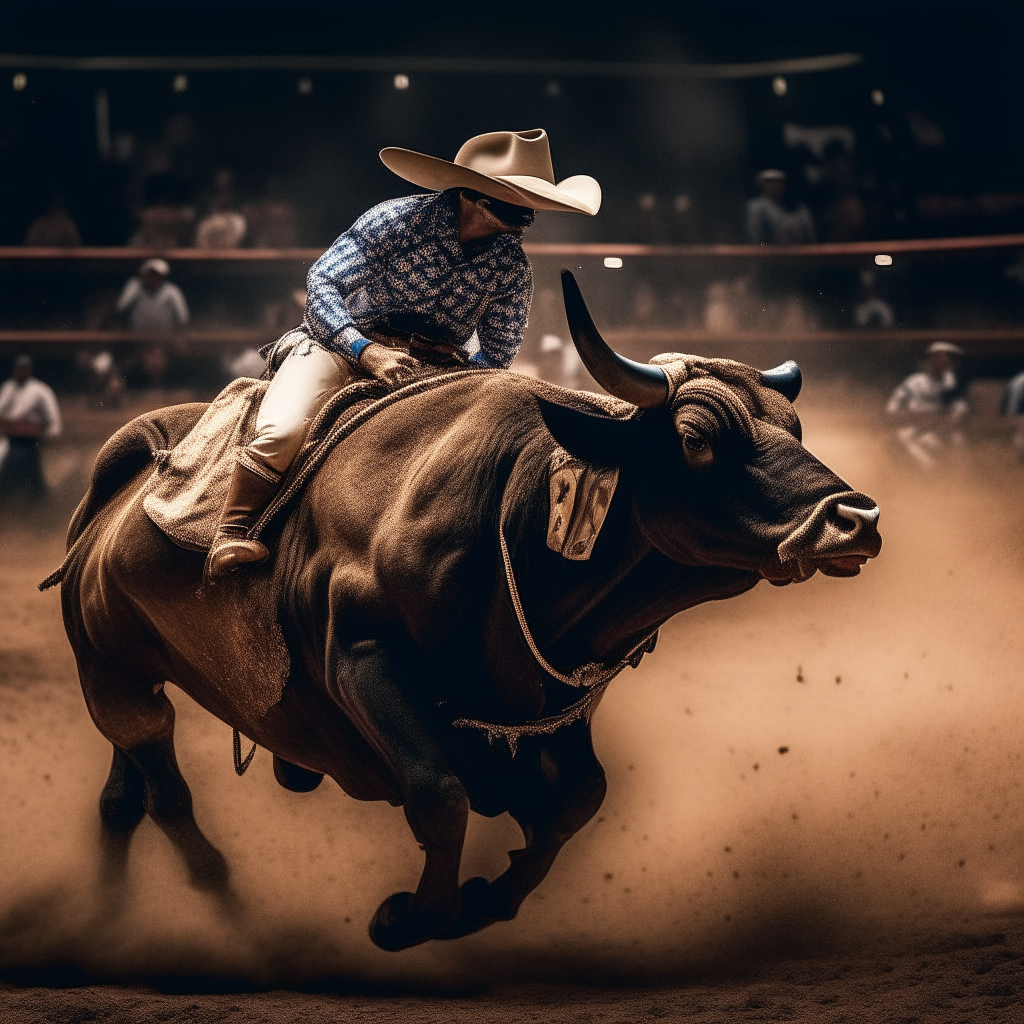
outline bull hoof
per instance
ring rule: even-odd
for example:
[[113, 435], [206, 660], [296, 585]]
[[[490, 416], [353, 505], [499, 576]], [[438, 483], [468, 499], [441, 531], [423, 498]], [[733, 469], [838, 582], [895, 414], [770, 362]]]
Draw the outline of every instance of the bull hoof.
[[322, 782], [324, 775], [301, 767], [274, 755], [273, 760], [273, 769], [276, 780], [282, 787], [292, 792], [301, 793], [313, 792]]
[[437, 916], [416, 911], [413, 905], [414, 895], [408, 892], [398, 892], [389, 897], [380, 904], [369, 926], [369, 935], [374, 944], [385, 951], [396, 952], [421, 944], [433, 938], [451, 920], [445, 921]]
[[506, 907], [500, 905], [493, 886], [485, 878], [475, 877], [466, 881], [461, 888], [461, 913], [453, 924], [435, 935], [435, 939], [457, 939], [476, 932], [500, 921], [511, 920], [515, 913], [509, 913]]

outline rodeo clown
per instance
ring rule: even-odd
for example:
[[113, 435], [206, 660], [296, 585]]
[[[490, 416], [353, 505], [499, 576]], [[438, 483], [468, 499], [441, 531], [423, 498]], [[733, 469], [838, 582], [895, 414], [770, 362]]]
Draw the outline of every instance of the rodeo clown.
[[245, 535], [260, 512], [268, 504], [304, 440], [311, 419], [331, 394], [359, 375], [398, 385], [424, 363], [499, 368], [510, 366], [523, 341], [532, 295], [532, 271], [520, 239], [539, 209], [596, 215], [602, 199], [598, 181], [583, 174], [555, 183], [547, 135], [541, 129], [523, 132], [494, 132], [470, 138], [452, 161], [400, 148], [386, 148], [379, 153], [384, 165], [404, 179], [435, 192], [386, 201], [361, 216], [309, 270], [304, 323], [276, 344], [292, 346], [262, 400], [252, 441], [238, 453], [229, 493], [207, 563], [210, 576], [221, 576], [240, 565], [266, 559], [269, 549]]

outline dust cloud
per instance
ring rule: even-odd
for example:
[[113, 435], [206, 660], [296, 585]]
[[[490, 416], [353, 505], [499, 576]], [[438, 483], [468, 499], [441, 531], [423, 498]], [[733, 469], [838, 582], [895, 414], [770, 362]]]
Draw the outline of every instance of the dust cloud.
[[[6, 520], [0, 534], [0, 975], [19, 981], [188, 979], [188, 985], [304, 986], [456, 991], [498, 980], [659, 981], [785, 957], [870, 948], [935, 934], [963, 916], [1024, 909], [1020, 796], [1024, 577], [1024, 468], [1014, 464], [996, 438], [976, 444], [972, 457], [925, 477], [898, 460], [877, 420], [878, 396], [835, 386], [810, 389], [800, 403], [808, 447], [882, 507], [883, 552], [855, 581], [821, 578], [780, 590], [763, 584], [745, 597], [696, 609], [667, 624], [655, 655], [614, 683], [595, 718], [595, 745], [609, 775], [609, 795], [598, 817], [574, 839], [515, 921], [453, 943], [432, 943], [395, 956], [373, 948], [365, 928], [380, 899], [416, 884], [421, 856], [399, 809], [352, 801], [329, 781], [311, 795], [290, 794], [275, 785], [270, 756], [262, 750], [242, 780], [231, 769], [231, 731], [174, 689], [179, 761], [195, 797], [197, 820], [230, 864], [241, 908], [232, 916], [187, 885], [183, 865], [148, 818], [135, 836], [126, 891], [118, 906], [98, 888], [96, 803], [109, 763], [109, 747], [88, 719], [61, 622], [58, 595], [33, 588], [61, 560], [62, 531], [52, 525]], [[511, 821], [472, 818], [464, 875], [499, 873], [521, 838]]]

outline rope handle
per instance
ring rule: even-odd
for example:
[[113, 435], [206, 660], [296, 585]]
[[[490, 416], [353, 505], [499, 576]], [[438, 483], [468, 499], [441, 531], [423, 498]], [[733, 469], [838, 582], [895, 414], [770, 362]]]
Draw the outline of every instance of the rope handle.
[[507, 510], [507, 488], [502, 502], [498, 533], [510, 595], [524, 639], [538, 664], [544, 671], [562, 683], [575, 687], [595, 687], [607, 682], [628, 666], [636, 667], [643, 654], [652, 650], [658, 635], [658, 628], [642, 639], [616, 665], [608, 666], [598, 662], [590, 662], [580, 666], [570, 675], [561, 672], [550, 664], [539, 650], [527, 622], [515, 578], [505, 535], [505, 525]]

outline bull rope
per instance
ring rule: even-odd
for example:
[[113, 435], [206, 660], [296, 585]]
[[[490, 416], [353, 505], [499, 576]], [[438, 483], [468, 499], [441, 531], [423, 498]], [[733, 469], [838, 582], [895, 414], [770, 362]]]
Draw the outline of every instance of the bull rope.
[[452, 723], [454, 727], [480, 729], [486, 733], [489, 743], [494, 744], [499, 738], [506, 740], [512, 757], [516, 756], [519, 739], [524, 736], [546, 735], [583, 718], [589, 723], [595, 709], [612, 679], [627, 667], [636, 668], [645, 654], [652, 652], [656, 646], [659, 630], [656, 629], [637, 644], [617, 663], [611, 666], [598, 662], [589, 662], [575, 669], [570, 675], [560, 672], [545, 659], [534, 639], [527, 621], [516, 582], [505, 534], [505, 525], [509, 502], [503, 497], [498, 532], [508, 588], [523, 637], [534, 658], [543, 671], [564, 684], [587, 691], [582, 697], [558, 714], [523, 723], [497, 723], [468, 718], [458, 718]]

